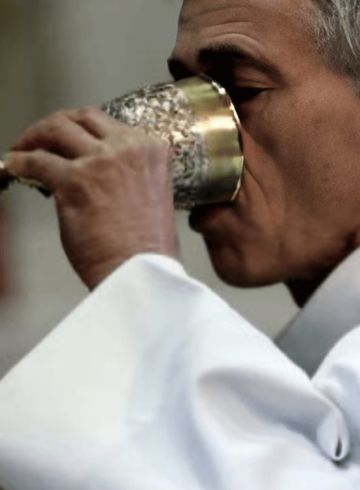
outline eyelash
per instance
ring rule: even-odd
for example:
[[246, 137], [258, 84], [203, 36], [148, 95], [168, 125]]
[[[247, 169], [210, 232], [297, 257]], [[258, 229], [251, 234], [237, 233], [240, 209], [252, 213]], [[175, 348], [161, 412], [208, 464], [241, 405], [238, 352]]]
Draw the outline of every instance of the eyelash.
[[262, 92], [263, 92], [263, 89], [256, 88], [252, 87], [233, 87], [227, 90], [231, 99], [234, 104], [235, 105], [239, 105], [245, 102], [249, 101], [253, 99]]
[[227, 91], [234, 105], [239, 105], [243, 103], [247, 102], [253, 99], [258, 95], [265, 90], [260, 88], [243, 86], [241, 87], [235, 85], [231, 74], [226, 72], [220, 74], [214, 70], [209, 70], [207, 73], [210, 77], [219, 82]]

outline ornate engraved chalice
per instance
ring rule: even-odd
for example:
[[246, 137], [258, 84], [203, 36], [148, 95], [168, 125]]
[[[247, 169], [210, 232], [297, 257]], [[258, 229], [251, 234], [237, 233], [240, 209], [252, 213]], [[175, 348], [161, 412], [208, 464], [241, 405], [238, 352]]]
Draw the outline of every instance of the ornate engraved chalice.
[[[175, 208], [188, 210], [197, 205], [227, 201], [231, 201], [236, 194], [240, 186], [243, 167], [243, 160], [241, 147], [240, 122], [232, 102], [225, 89], [206, 76], [183, 79], [179, 82], [158, 84], [144, 87], [105, 104], [101, 109], [121, 122], [130, 126], [142, 126], [167, 142], [171, 150], [169, 168], [173, 186]], [[10, 182], [16, 180], [8, 174], [4, 165], [0, 169], [0, 190], [7, 188]], [[18, 179], [20, 183], [30, 185], [44, 191], [40, 183]]]

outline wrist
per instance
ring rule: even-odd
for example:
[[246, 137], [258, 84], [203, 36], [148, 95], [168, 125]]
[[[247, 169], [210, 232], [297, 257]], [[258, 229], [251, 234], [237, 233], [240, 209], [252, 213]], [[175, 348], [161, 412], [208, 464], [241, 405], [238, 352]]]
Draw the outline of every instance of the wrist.
[[91, 293], [93, 291], [120, 267], [130, 260], [138, 256], [143, 255], [162, 256], [177, 260], [178, 254], [176, 254], [174, 250], [161, 251], [157, 250], [143, 250], [124, 258], [124, 257], [111, 260], [90, 266], [86, 271], [77, 271], [78, 274]]

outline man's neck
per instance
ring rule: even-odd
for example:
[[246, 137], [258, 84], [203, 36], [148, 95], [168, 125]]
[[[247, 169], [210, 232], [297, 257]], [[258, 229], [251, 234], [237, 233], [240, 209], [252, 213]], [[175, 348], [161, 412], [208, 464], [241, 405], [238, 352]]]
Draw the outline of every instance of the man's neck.
[[348, 238], [345, 242], [344, 246], [338, 254], [334, 255], [334, 263], [330, 266], [328, 266], [314, 274], [313, 278], [302, 279], [296, 278], [285, 281], [285, 284], [288, 288], [296, 304], [301, 308], [303, 307], [308, 300], [327, 278], [338, 265], [344, 260], [356, 249], [360, 247], [360, 227], [358, 227]]
[[326, 279], [329, 276], [333, 269], [330, 269], [325, 272], [323, 272], [313, 279], [298, 279], [290, 280], [285, 283], [291, 294], [295, 302], [300, 308], [303, 307], [308, 300], [318, 288]]

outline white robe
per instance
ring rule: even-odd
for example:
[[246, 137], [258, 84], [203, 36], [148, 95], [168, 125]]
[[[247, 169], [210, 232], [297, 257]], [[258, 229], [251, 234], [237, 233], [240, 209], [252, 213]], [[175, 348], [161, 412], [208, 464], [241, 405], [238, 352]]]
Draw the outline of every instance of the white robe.
[[[348, 309], [359, 311], [360, 291], [360, 254], [359, 250], [349, 258], [323, 286], [322, 315], [311, 317], [311, 302], [303, 312], [306, 329], [322, 330], [335, 319], [333, 341], [346, 323], [346, 334], [330, 352], [312, 378], [277, 347], [272, 340], [252, 326], [207, 287], [189, 277], [177, 261], [163, 256], [140, 255], [127, 262], [115, 272], [0, 382], [0, 485], [6, 490], [347, 490], [360, 488], [360, 326], [360, 315], [355, 314], [347, 321]], [[292, 357], [302, 358], [301, 347], [308, 351], [317, 344], [301, 340], [301, 316], [281, 340]], [[342, 292], [343, 301], [333, 314], [331, 308], [338, 293], [327, 290], [339, 274], [347, 276], [348, 293]], [[293, 347], [297, 335], [299, 350]]]

